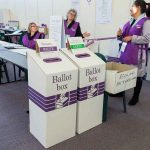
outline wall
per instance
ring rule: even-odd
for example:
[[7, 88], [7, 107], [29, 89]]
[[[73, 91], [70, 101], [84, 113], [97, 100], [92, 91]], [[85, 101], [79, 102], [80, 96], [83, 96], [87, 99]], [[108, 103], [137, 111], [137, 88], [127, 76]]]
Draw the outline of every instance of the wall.
[[[37, 23], [38, 24], [44, 23], [49, 24], [49, 19], [51, 15], [61, 15], [65, 16], [67, 11], [71, 6], [71, 0], [0, 0], [0, 9], [10, 9], [11, 15], [11, 19], [14, 20], [19, 20], [20, 22], [20, 26], [23, 28], [27, 28], [28, 24], [28, 23], [33, 21]], [[92, 3], [88, 4], [86, 0], [80, 0], [81, 5], [80, 8], [80, 15], [79, 13], [78, 19], [80, 22], [82, 30], [82, 32], [88, 31], [91, 33], [91, 37], [100, 37], [115, 36], [118, 28], [123, 26], [124, 23], [130, 18], [129, 11], [131, 4], [133, 0], [113, 0], [112, 9], [112, 22], [108, 24], [101, 25], [97, 25], [95, 22], [95, 0], [92, 0]], [[101, 42], [100, 47], [101, 48], [101, 52], [106, 54], [110, 52], [109, 48], [112, 41], [108, 41], [106, 42]], [[97, 45], [93, 47], [92, 48], [93, 51], [97, 51]], [[150, 0], [147, 0], [147, 2], [150, 2]]]

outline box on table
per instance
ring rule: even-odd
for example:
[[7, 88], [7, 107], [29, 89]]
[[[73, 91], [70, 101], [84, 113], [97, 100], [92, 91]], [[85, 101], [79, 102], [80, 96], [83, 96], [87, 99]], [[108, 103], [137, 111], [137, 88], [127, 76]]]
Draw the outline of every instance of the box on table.
[[75, 136], [76, 122], [76, 114], [77, 92], [77, 82], [78, 70], [76, 66], [66, 57], [60, 52], [49, 52], [37, 53], [33, 51], [28, 53], [28, 71], [29, 83], [28, 81], [29, 87], [29, 100], [30, 122], [30, 131], [38, 140], [42, 145], [46, 148], [50, 147], [58, 143]]
[[81, 48], [83, 49], [74, 53], [73, 54], [70, 50], [64, 49], [62, 49], [62, 53], [63, 53], [77, 66], [79, 70], [78, 79], [78, 93], [77, 112], [77, 133], [81, 133], [90, 129], [102, 123], [103, 101], [104, 86], [105, 78], [105, 63], [93, 53], [86, 48]]
[[109, 93], [115, 94], [120, 92], [125, 91], [129, 89], [134, 88], [136, 86], [137, 74], [137, 68], [135, 66], [122, 64], [120, 63], [113, 62], [109, 62], [108, 64], [107, 62], [106, 68], [107, 72], [106, 70], [106, 80], [105, 91]]
[[43, 27], [38, 27], [38, 29], [40, 33], [44, 33], [46, 36], [48, 33], [48, 28], [45, 26], [41, 26]]

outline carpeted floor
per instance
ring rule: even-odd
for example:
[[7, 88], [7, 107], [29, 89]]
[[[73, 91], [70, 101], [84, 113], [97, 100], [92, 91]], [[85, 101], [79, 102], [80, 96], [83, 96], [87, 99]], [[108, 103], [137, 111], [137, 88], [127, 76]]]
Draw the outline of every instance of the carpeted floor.
[[[118, 98], [109, 98], [109, 107], [108, 120], [107, 122], [84, 133], [48, 149], [51, 150], [150, 150], [150, 82], [144, 82], [144, 84], [141, 95], [141, 100], [136, 106], [132, 107], [128, 107], [128, 113], [126, 114], [123, 113], [122, 101]], [[26, 110], [28, 110], [27, 85], [27, 83], [22, 81], [23, 82], [12, 83], [8, 84], [0, 85], [0, 150], [44, 150], [43, 146], [29, 133], [29, 117], [27, 113], [26, 115]], [[127, 91], [127, 100], [132, 96], [132, 91]]]

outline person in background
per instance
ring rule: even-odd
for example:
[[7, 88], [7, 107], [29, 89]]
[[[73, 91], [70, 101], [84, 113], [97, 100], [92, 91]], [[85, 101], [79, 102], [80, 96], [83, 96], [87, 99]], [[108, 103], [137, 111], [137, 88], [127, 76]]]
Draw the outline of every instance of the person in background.
[[80, 26], [80, 23], [78, 22], [76, 22], [77, 15], [77, 11], [74, 9], [70, 9], [67, 14], [67, 18], [68, 19], [64, 20], [65, 34], [71, 37], [77, 37], [82, 36], [80, 37], [85, 38], [91, 35], [89, 34], [91, 33], [86, 32], [82, 34]]
[[28, 31], [27, 34], [24, 35], [22, 41], [22, 42], [24, 46], [32, 49], [36, 49], [36, 44], [35, 40], [38, 39], [42, 39], [46, 36], [38, 31], [38, 27], [37, 27], [36, 23], [32, 22], [33, 23], [30, 23], [28, 27]]
[[120, 28], [117, 33], [117, 35], [121, 40], [127, 44], [124, 50], [125, 51], [121, 53], [120, 60], [122, 63], [130, 65], [134, 65], [138, 67], [138, 76], [136, 86], [134, 89], [134, 93], [132, 98], [129, 102], [128, 104], [131, 105], [135, 105], [139, 101], [139, 97], [142, 86], [143, 80], [146, 75], [146, 70], [148, 54], [148, 48], [150, 40], [150, 17], [149, 19], [150, 13], [150, 6], [143, 0], [135, 0], [135, 1], [132, 7], [131, 12], [132, 20], [126, 23], [122, 31]]

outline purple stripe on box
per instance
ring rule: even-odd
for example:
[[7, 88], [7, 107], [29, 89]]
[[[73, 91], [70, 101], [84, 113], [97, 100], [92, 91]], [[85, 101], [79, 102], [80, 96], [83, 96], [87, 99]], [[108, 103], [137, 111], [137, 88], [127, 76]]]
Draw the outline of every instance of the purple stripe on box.
[[77, 97], [77, 93], [75, 94], [70, 95], [70, 99], [72, 97]]
[[70, 95], [71, 94], [77, 93], [77, 90], [72, 90], [74, 91], [70, 91]]
[[88, 99], [88, 97], [86, 96], [84, 97], [78, 97], [78, 101], [83, 101]]
[[46, 112], [48, 112], [56, 109], [54, 108], [56, 107], [52, 107], [46, 108], [44, 107], [36, 101], [36, 100], [29, 96], [29, 99], [33, 102], [39, 107]]
[[100, 91], [102, 92], [98, 92], [98, 95], [100, 95], [104, 94], [104, 91]]
[[77, 103], [77, 101], [70, 101], [69, 104], [70, 105]]
[[34, 93], [34, 92], [29, 90], [28, 93], [29, 94], [31, 94], [40, 99], [40, 101], [41, 101], [46, 104], [48, 103], [52, 103], [56, 101], [57, 97], [55, 95], [55, 98], [47, 100], [46, 102], [45, 99], [37, 94], [38, 93]]
[[87, 92], [83, 94], [78, 94], [78, 97], [83, 97], [87, 96]]
[[46, 97], [41, 94], [32, 88], [28, 86], [28, 90], [32, 91], [33, 92], [39, 96], [45, 100], [43, 101], [48, 101], [54, 99], [55, 99], [56, 96], [55, 95], [53, 96]]
[[103, 82], [93, 85], [81, 88], [78, 88], [78, 101], [82, 101], [95, 97], [103, 94], [104, 92], [105, 83]]
[[54, 102], [50, 103], [52, 102], [47, 103], [43, 103], [40, 99], [41, 98], [38, 98], [32, 94], [30, 93], [29, 92], [29, 96], [36, 100], [36, 101], [45, 107], [48, 107], [55, 106], [55, 102]]
[[73, 100], [77, 99], [77, 96], [73, 96], [75, 97], [70, 97], [70, 101], [75, 101]]
[[42, 47], [40, 48], [40, 52], [44, 52], [53, 51], [57, 51], [57, 47], [55, 46], [51, 47]]
[[58, 109], [77, 103], [77, 90], [70, 91], [65, 93], [51, 96], [47, 97], [44, 96], [32, 88], [30, 87], [27, 89], [29, 90], [28, 93], [29, 99], [32, 101], [43, 110], [46, 112], [47, 112]]

